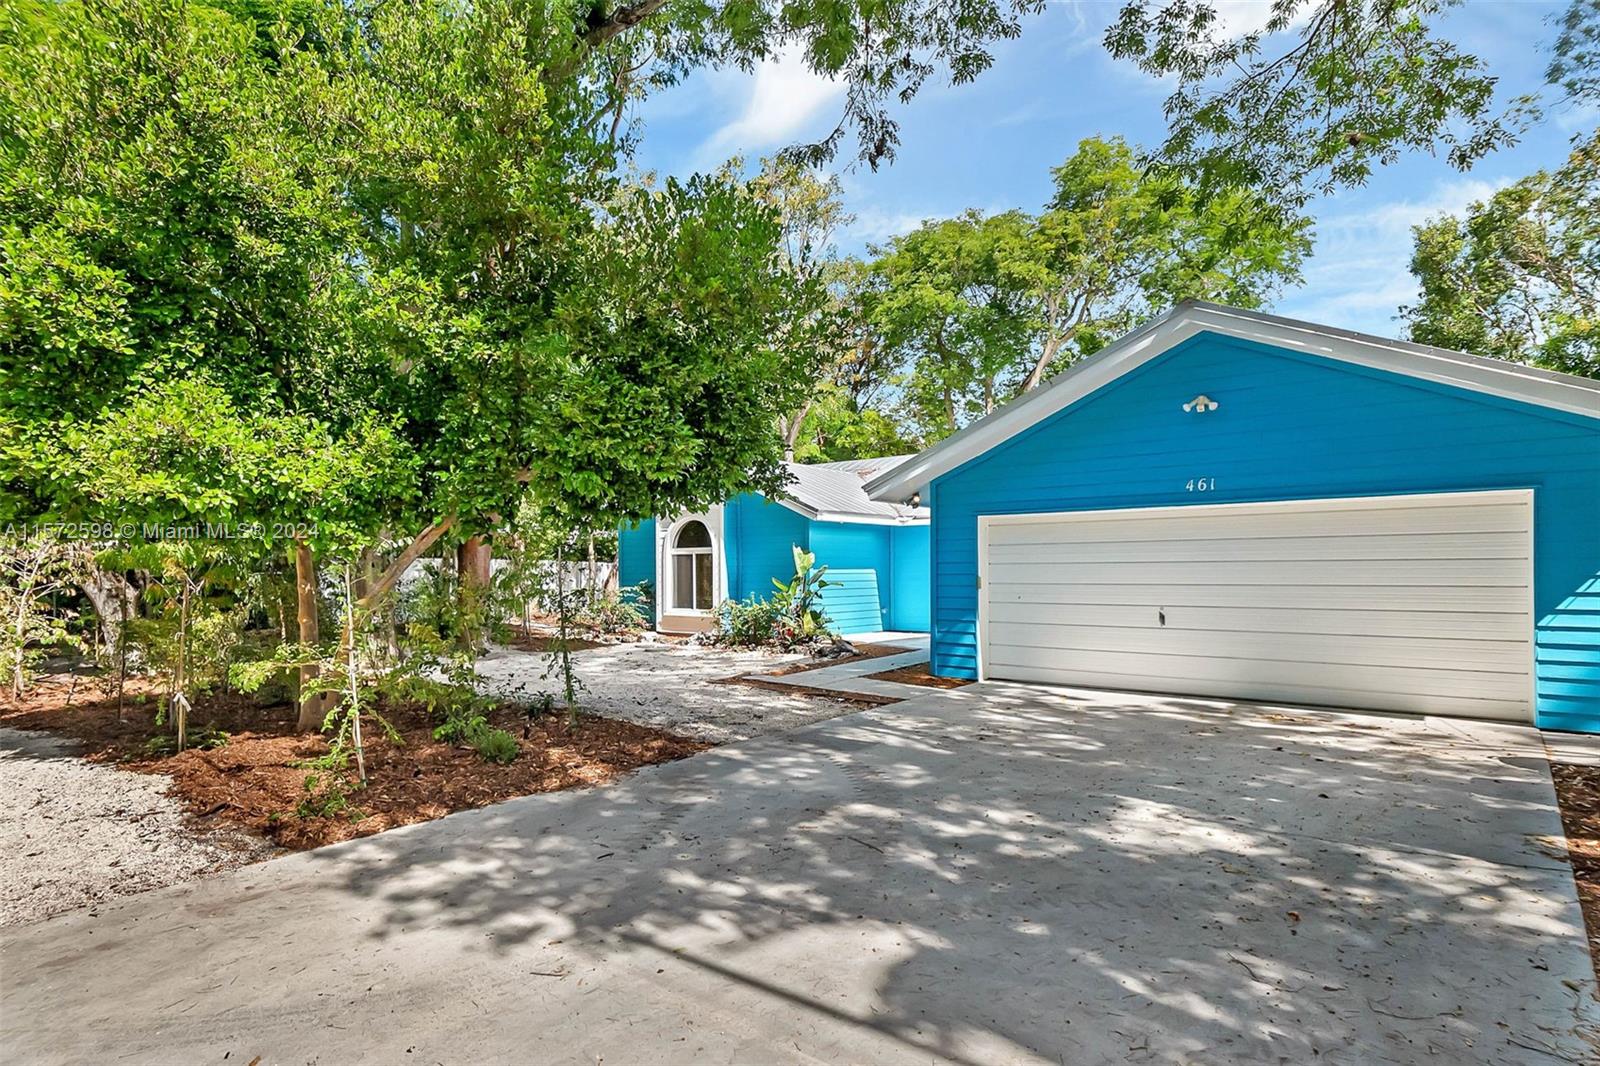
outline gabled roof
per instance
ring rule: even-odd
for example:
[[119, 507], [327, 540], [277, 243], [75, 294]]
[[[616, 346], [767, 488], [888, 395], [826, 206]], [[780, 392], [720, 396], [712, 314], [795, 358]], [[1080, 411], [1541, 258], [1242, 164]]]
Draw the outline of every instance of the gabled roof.
[[1187, 301], [1133, 331], [1106, 348], [934, 446], [868, 481], [864, 489], [872, 499], [901, 501], [926, 490], [931, 481], [982, 454], [1199, 333], [1213, 333], [1361, 365], [1594, 418], [1600, 418], [1600, 380], [1538, 369], [1520, 364], [1386, 338], [1205, 302]]
[[913, 524], [928, 522], [929, 510], [873, 500], [864, 491], [864, 483], [869, 478], [886, 474], [913, 457], [908, 455], [812, 464], [786, 463], [792, 478], [784, 497], [775, 501], [814, 520], [891, 524]]

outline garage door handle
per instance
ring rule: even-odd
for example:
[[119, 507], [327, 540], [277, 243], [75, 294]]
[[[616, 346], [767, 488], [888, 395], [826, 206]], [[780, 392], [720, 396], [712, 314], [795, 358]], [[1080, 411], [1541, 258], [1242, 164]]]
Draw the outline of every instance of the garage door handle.
[[1158, 608], [1158, 618], [1160, 626], [1164, 627], [1166, 624], [1166, 616], [1163, 608]]

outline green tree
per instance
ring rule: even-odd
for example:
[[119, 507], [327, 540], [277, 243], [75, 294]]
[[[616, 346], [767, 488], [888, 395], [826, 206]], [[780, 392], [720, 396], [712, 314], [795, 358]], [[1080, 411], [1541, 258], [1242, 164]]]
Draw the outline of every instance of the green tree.
[[1196, 182], [1169, 170], [1148, 170], [1121, 139], [1089, 138], [1054, 173], [1055, 194], [1037, 216], [1015, 211], [986, 217], [972, 210], [955, 219], [931, 223], [891, 243], [872, 266], [872, 282], [859, 297], [863, 311], [899, 370], [907, 419], [930, 440], [946, 435], [1013, 395], [1034, 388], [1056, 370], [1099, 349], [1109, 340], [1185, 299], [1213, 299], [1251, 308], [1263, 304], [1282, 286], [1295, 280], [1310, 246], [1310, 220], [1260, 194], [1232, 187], [1204, 195]]
[[9, 514], [136, 516], [171, 523], [289, 525], [300, 593], [301, 644], [318, 643], [317, 559], [382, 553], [355, 608], [365, 616], [411, 562], [445, 536], [487, 534], [532, 490], [586, 530], [778, 483], [782, 453], [772, 427], [814, 374], [808, 354], [770, 343], [776, 325], [812, 299], [784, 264], [774, 213], [735, 182], [702, 178], [652, 191], [618, 186], [619, 147], [605, 109], [616, 88], [592, 76], [595, 48], [572, 29], [568, 10], [532, 0], [492, 0], [466, 7], [438, 0], [355, 11], [338, 4], [251, 5], [245, 15], [171, 0], [113, 0], [109, 4], [11, 4], [0, 46], [0, 205], [0, 435]]
[[[1269, 190], [1296, 205], [1337, 187], [1362, 184], [1374, 170], [1413, 150], [1444, 154], [1452, 166], [1463, 170], [1512, 140], [1536, 111], [1531, 97], [1503, 103], [1495, 98], [1496, 78], [1483, 61], [1450, 39], [1443, 19], [1461, 0], [1270, 0], [1270, 12], [1260, 28], [1241, 33], [1229, 28], [1212, 0], [1128, 0], [1104, 37], [1109, 53], [1176, 85], [1165, 105], [1170, 131], [1159, 157], [1198, 179], [1204, 191], [1244, 187]], [[1574, 0], [1574, 24], [1592, 16], [1592, 0]], [[1592, 59], [1592, 53], [1573, 47], [1566, 54], [1574, 64]], [[1580, 76], [1563, 66], [1563, 81]]]
[[760, 170], [747, 184], [754, 199], [770, 207], [780, 224], [786, 267], [815, 301], [795, 308], [798, 313], [782, 324], [778, 342], [818, 354], [819, 371], [812, 389], [793, 410], [780, 415], [778, 423], [786, 457], [794, 458], [810, 414], [817, 404], [826, 400], [851, 353], [845, 326], [847, 309], [834, 282], [840, 270], [834, 235], [855, 220], [844, 208], [842, 186], [836, 175], [821, 176], [811, 167], [789, 158], [777, 157], [762, 160]]
[[1561, 89], [1570, 100], [1581, 105], [1600, 101], [1600, 0], [1573, 0], [1559, 22], [1560, 30], [1552, 51], [1552, 58], [1546, 72], [1547, 81]]
[[1028, 294], [1029, 313], [1036, 323], [1032, 365], [1022, 383], [1022, 391], [1035, 387], [1053, 370], [1097, 349], [1138, 323], [1184, 299], [1209, 299], [1244, 307], [1259, 307], [1284, 285], [1298, 280], [1300, 264], [1310, 249], [1309, 219], [1276, 207], [1265, 195], [1234, 187], [1203, 196], [1196, 183], [1171, 172], [1146, 170], [1124, 140], [1091, 138], [1081, 142], [1076, 153], [1053, 171], [1055, 190], [1051, 203], [1002, 251], [1002, 266]]
[[1600, 376], [1600, 138], [1598, 134], [1579, 144], [1562, 167], [1532, 175], [1469, 207], [1462, 217], [1443, 217], [1416, 227], [1411, 269], [1422, 291], [1418, 303], [1402, 309], [1412, 340], [1592, 376]]
[[929, 442], [953, 433], [965, 423], [992, 410], [1014, 384], [1020, 361], [1030, 348], [1031, 328], [1024, 290], [1004, 264], [1005, 255], [1021, 241], [1031, 222], [1021, 211], [989, 216], [971, 210], [956, 218], [931, 222], [890, 241], [871, 265], [872, 282], [865, 297], [866, 314], [902, 371], [903, 407], [907, 418]]

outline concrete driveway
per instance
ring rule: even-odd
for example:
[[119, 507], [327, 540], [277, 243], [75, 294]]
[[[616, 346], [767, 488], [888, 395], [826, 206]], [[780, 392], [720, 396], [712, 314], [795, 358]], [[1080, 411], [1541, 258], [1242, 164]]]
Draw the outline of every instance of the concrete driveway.
[[639, 1062], [1574, 1062], [1595, 1060], [1595, 989], [1539, 734], [1523, 729], [1313, 713], [989, 684], [856, 714], [645, 771], [605, 790], [526, 798], [3, 933], [3, 1047], [8, 1061], [300, 1063]]

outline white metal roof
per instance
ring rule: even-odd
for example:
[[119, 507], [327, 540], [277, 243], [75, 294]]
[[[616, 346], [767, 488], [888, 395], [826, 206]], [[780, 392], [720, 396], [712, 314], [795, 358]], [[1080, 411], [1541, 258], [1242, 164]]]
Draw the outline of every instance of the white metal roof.
[[1101, 351], [934, 446], [867, 481], [864, 489], [871, 499], [902, 501], [926, 489], [933, 479], [969, 461], [1199, 333], [1220, 334], [1402, 374], [1594, 418], [1600, 418], [1600, 380], [1549, 371], [1504, 361], [1199, 301], [1188, 301], [1143, 325]]
[[786, 489], [787, 496], [776, 501], [809, 518], [827, 521], [892, 524], [927, 523], [929, 515], [927, 508], [914, 508], [895, 502], [882, 502], [871, 499], [864, 490], [866, 479], [886, 474], [913, 456], [901, 455], [877, 458], [810, 464], [786, 463], [792, 479]]

